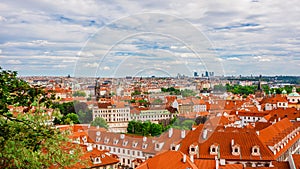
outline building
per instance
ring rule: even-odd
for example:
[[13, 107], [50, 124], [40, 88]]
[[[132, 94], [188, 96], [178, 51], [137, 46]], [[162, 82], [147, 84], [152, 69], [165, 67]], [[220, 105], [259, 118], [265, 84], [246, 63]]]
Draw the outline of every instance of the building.
[[[88, 145], [92, 145], [93, 148], [102, 151], [107, 150], [110, 154], [114, 154], [118, 156], [120, 161], [119, 164], [124, 167], [135, 167], [145, 160], [153, 157], [158, 153], [172, 149], [178, 150], [180, 148], [177, 145], [186, 135], [189, 131], [184, 130], [172, 129], [172, 128], [158, 137], [149, 137], [137, 136], [107, 132], [102, 129], [98, 129], [94, 127], [89, 127], [85, 126], [77, 128], [75, 124], [70, 138], [74, 144]], [[141, 161], [138, 164], [137, 161]]]
[[93, 119], [97, 118], [95, 117], [100, 117], [106, 120], [107, 123], [109, 127], [109, 131], [114, 132], [126, 132], [127, 127], [128, 125], [128, 121], [132, 120], [131, 119], [130, 114], [130, 108], [128, 104], [124, 102], [114, 102], [110, 100], [103, 100], [96, 104], [98, 105], [93, 107]]

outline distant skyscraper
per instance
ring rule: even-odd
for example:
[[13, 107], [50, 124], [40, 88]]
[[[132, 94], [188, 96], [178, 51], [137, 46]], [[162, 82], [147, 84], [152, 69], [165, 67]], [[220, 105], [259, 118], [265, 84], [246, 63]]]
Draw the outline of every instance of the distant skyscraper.
[[197, 72], [194, 72], [194, 77], [198, 77], [199, 76]]
[[208, 77], [209, 76], [209, 72], [207, 70], [205, 73], [205, 77]]

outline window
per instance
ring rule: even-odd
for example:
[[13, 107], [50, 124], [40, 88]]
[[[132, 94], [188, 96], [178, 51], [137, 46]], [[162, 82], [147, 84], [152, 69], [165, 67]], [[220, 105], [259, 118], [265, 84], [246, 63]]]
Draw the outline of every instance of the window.
[[128, 145], [126, 144], [129, 142], [124, 140], [122, 145], [124, 146]]
[[100, 137], [96, 137], [96, 142], [100, 142], [101, 138], [100, 140]]
[[146, 149], [147, 148], [147, 144], [143, 144], [142, 149]]
[[254, 156], [260, 156], [260, 151], [259, 146], [256, 145], [252, 147], [252, 153], [250, 153]]
[[219, 150], [217, 149], [219, 149], [219, 145], [215, 143], [216, 144], [211, 145], [210, 148], [210, 155], [217, 155]]

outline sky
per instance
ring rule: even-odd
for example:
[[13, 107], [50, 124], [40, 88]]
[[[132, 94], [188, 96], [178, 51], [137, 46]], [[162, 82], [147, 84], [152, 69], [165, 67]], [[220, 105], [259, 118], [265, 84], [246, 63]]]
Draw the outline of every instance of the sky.
[[41, 76], [46, 75], [65, 76], [69, 75], [74, 76], [120, 77], [125, 76], [175, 76], [179, 73], [192, 76], [194, 71], [201, 75], [206, 71], [213, 72], [217, 75], [299, 75], [300, 59], [300, 7], [297, 0], [282, 1], [278, 0], [212, 0], [208, 1], [200, 0], [186, 2], [178, 0], [153, 1], [75, 0], [25, 0], [1, 0], [0, 5], [0, 66], [5, 69], [17, 70], [21, 76]]

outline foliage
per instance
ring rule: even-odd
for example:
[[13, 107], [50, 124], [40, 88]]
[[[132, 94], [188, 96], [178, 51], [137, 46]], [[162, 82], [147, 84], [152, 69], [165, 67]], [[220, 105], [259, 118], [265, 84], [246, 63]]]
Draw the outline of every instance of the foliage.
[[169, 87], [171, 88], [161, 88], [161, 91], [164, 92], [169, 92], [171, 96], [172, 95], [180, 95], [181, 93], [179, 89], [175, 89], [174, 87]]
[[130, 94], [133, 96], [142, 94], [141, 93], [141, 92], [136, 90], [132, 93]]
[[198, 116], [195, 120], [196, 125], [203, 124], [207, 121], [208, 117], [207, 119], [207, 116]]
[[227, 87], [221, 84], [217, 84], [219, 85], [214, 85], [213, 89], [214, 87], [214, 91], [218, 91], [223, 92], [227, 90], [226, 88]]
[[160, 104], [164, 102], [160, 99], [156, 99], [152, 102], [155, 104]]
[[230, 86], [232, 85], [226, 84], [226, 89], [227, 91], [232, 93], [235, 94], [246, 95], [246, 96], [250, 94], [254, 94], [254, 93], [257, 89], [257, 85], [248, 86], [236, 85]]
[[129, 121], [127, 131], [129, 133], [140, 135], [147, 136], [151, 135], [152, 136], [157, 136], [161, 134], [163, 130], [163, 126], [160, 124], [152, 123], [149, 121], [141, 122], [143, 121], [136, 121], [132, 120], [134, 121]]
[[86, 95], [87, 94], [83, 91], [75, 91], [73, 94], [74, 97], [85, 97]]
[[79, 124], [80, 122], [79, 123], [79, 118], [77, 114], [73, 113], [71, 113], [67, 114], [65, 117], [64, 115], [61, 121], [62, 121], [62, 124]]
[[176, 120], [176, 118], [174, 118], [170, 120], [170, 124], [169, 125], [165, 127], [161, 124], [152, 123], [149, 121], [141, 122], [143, 121], [138, 121], [132, 120], [134, 121], [129, 121], [127, 131], [128, 133], [140, 135], [147, 136], [151, 135], [152, 136], [158, 136], [163, 132], [169, 129]]
[[185, 119], [177, 118], [175, 122], [173, 123], [172, 127], [178, 129], [190, 130], [195, 123], [195, 121], [191, 119]]
[[[92, 120], [92, 110], [89, 109], [87, 104], [82, 102], [74, 101], [76, 102], [66, 102], [59, 104], [61, 103], [54, 103], [53, 107], [59, 110], [62, 115], [55, 118], [54, 124], [69, 124], [72, 122], [73, 124], [84, 123], [90, 123]], [[69, 118], [70, 119], [66, 119], [69, 117], [65, 117], [69, 114], [75, 114], [77, 111], [77, 119], [74, 115], [70, 116], [74, 119], [73, 120]]]
[[187, 89], [183, 89], [185, 90], [181, 91], [181, 95], [184, 97], [195, 96], [197, 93], [195, 91]]
[[138, 100], [139, 105], [146, 107], [149, 105], [148, 101], [144, 100]]
[[91, 123], [92, 126], [98, 126], [104, 128], [108, 129], [106, 128], [108, 128], [108, 125], [106, 121], [104, 121], [106, 120], [100, 117], [96, 117]]
[[[78, 161], [79, 160], [73, 160], [78, 158], [78, 153], [71, 155], [60, 147], [67, 141], [67, 137], [58, 130], [53, 128], [45, 123], [49, 116], [42, 116], [43, 108], [51, 107], [53, 95], [49, 98], [42, 88], [32, 87], [24, 81], [17, 78], [17, 72], [2, 70], [0, 67], [0, 97], [1, 95], [0, 105], [0, 168], [48, 168], [50, 166], [55, 164], [58, 168], [62, 168], [65, 166], [69, 166]], [[18, 106], [23, 106], [24, 108], [23, 113], [17, 116], [12, 116], [12, 112], [9, 111], [8, 107], [9, 105]], [[33, 106], [35, 107], [35, 111], [32, 110]]]

